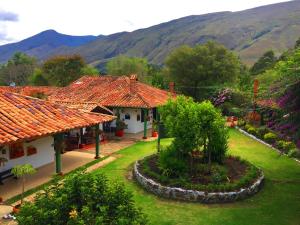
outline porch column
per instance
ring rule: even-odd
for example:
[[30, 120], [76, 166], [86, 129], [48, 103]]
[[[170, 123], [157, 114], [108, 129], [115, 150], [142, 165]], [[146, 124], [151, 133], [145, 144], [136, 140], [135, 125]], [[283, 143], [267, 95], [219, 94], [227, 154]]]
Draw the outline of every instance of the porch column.
[[147, 125], [148, 113], [148, 109], [143, 109], [144, 117], [144, 134], [143, 139], [147, 139]]
[[83, 128], [80, 128], [80, 144], [83, 144]]
[[61, 153], [64, 149], [64, 135], [63, 133], [59, 133], [54, 135], [54, 142], [55, 158], [55, 162], [56, 174], [61, 175], [62, 175], [62, 166], [61, 157]]
[[157, 129], [158, 133], [157, 144], [157, 151], [160, 152], [160, 145], [161, 135], [160, 116], [159, 112], [157, 110]]
[[95, 159], [98, 159], [100, 156], [100, 148], [99, 133], [99, 124], [95, 125], [95, 137], [96, 135], [95, 139], [96, 143], [95, 144], [95, 151], [96, 149], [95, 155]]

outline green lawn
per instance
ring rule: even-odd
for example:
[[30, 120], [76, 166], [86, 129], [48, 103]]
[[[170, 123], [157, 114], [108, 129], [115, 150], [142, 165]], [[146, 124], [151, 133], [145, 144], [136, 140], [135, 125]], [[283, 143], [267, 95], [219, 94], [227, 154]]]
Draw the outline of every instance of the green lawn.
[[[207, 205], [196, 203], [188, 203], [169, 200], [164, 200], [146, 192], [141, 188], [132, 180], [128, 179], [129, 172], [132, 168], [134, 161], [155, 152], [156, 142], [140, 142], [119, 152], [121, 157], [104, 167], [94, 172], [103, 172], [112, 180], [117, 180], [123, 182], [129, 190], [133, 191], [135, 200], [138, 204], [148, 216], [150, 224], [163, 224], [167, 225], [182, 224], [186, 225], [195, 224], [200, 225], [204, 224], [211, 225], [282, 225], [300, 225], [300, 164], [285, 156], [281, 156], [276, 152], [234, 130], [230, 130], [230, 153], [246, 159], [262, 169], [265, 173], [266, 178], [265, 185], [261, 191], [253, 197], [239, 202], [221, 205], [219, 204]], [[167, 145], [171, 140], [162, 140], [162, 144]]]

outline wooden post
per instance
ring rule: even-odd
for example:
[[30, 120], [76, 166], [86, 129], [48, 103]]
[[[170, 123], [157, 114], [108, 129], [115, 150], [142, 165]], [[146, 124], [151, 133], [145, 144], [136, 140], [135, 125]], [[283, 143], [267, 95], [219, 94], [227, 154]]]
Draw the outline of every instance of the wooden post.
[[147, 127], [148, 113], [148, 109], [143, 109], [144, 117], [144, 134], [143, 139], [147, 139]]
[[95, 153], [95, 159], [98, 159], [100, 156], [100, 147], [99, 132], [99, 124], [98, 124], [96, 125], [95, 126], [95, 141], [96, 139], [95, 148], [96, 152]]
[[61, 175], [62, 175], [62, 166], [61, 157], [61, 153], [64, 149], [64, 135], [63, 133], [59, 133], [54, 135], [54, 144], [55, 156], [55, 160], [56, 174]]

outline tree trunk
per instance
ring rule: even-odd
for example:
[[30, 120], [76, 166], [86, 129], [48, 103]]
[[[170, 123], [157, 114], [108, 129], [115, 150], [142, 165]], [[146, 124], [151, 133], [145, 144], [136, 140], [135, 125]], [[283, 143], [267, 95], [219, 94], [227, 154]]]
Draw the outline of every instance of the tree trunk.
[[23, 201], [25, 189], [25, 176], [23, 176], [22, 179], [22, 187], [21, 200], [21, 206], [23, 203]]

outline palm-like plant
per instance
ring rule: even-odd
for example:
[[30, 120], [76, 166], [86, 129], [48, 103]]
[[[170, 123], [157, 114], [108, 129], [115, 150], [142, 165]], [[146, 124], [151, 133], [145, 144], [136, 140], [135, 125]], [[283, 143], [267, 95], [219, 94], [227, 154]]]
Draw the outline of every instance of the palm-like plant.
[[36, 171], [31, 164], [24, 164], [22, 165], [16, 165], [16, 166], [12, 168], [12, 172], [16, 177], [21, 178], [22, 178], [22, 187], [21, 200], [21, 204], [22, 206], [24, 196], [25, 186], [25, 179], [26, 175], [34, 174]]

